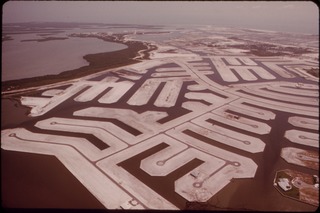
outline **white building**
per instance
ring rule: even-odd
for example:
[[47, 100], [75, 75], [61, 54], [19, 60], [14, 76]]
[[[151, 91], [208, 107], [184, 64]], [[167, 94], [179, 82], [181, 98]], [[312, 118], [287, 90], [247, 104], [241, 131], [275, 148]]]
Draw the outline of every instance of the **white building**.
[[281, 188], [282, 190], [287, 191], [292, 189], [292, 187], [289, 180], [286, 178], [279, 178], [278, 180], [278, 184]]

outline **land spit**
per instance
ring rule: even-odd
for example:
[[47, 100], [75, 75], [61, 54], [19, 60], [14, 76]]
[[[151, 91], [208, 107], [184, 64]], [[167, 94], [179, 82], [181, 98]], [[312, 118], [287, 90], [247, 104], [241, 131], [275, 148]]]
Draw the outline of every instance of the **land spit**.
[[[124, 38], [125, 34], [116, 34], [114, 35], [101, 37], [101, 36], [92, 35], [91, 37], [95, 37], [110, 42], [120, 43], [125, 45], [128, 47], [122, 50], [111, 52], [92, 54], [86, 55], [82, 57], [90, 64], [73, 70], [64, 71], [57, 75], [49, 75], [30, 78], [17, 80], [13, 80], [2, 82], [2, 88], [1, 86], [2, 95], [4, 95], [3, 92], [8, 92], [5, 94], [10, 94], [10, 91], [35, 87], [51, 84], [78, 78], [104, 70], [123, 66], [136, 63], [149, 58], [149, 52], [156, 49], [156, 46], [149, 44], [145, 42], [135, 41], [126, 41]], [[84, 36], [79, 35], [80, 38]]]
[[[107, 208], [142, 209], [189, 209], [198, 204], [198, 209], [225, 210], [257, 210], [268, 211], [315, 210], [316, 207], [283, 197], [273, 186], [273, 178], [276, 171], [287, 168], [296, 170], [298, 165], [287, 163], [281, 156], [281, 150], [285, 147], [293, 147], [314, 152], [319, 149], [314, 143], [318, 125], [315, 121], [318, 117], [318, 80], [299, 72], [297, 68], [314, 65], [303, 61], [293, 60], [289, 61], [270, 57], [263, 58], [250, 55], [214, 54], [220, 49], [208, 50], [205, 56], [204, 51], [192, 52], [196, 46], [186, 40], [173, 53], [154, 51], [150, 54], [151, 60], [86, 76], [78, 80], [64, 82], [50, 86], [44, 86], [20, 97], [21, 103], [31, 108], [28, 119], [13, 124], [8, 123], [2, 131], [2, 148], [8, 152], [13, 151], [52, 155], [58, 159], [53, 167], [63, 164], [88, 190], [102, 204]], [[312, 175], [318, 172], [305, 167], [298, 167], [299, 171]], [[291, 132], [295, 133], [293, 138], [289, 136]]]

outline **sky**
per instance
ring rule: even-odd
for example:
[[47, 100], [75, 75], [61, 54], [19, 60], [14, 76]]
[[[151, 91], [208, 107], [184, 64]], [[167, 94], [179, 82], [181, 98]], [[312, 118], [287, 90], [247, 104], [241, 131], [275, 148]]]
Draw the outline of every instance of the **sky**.
[[83, 22], [129, 24], [173, 25], [175, 24], [188, 25], [211, 25], [221, 27], [234, 27], [260, 29], [313, 34], [319, 34], [319, 10], [316, 4], [311, 1], [254, 1], [250, 2], [244, 1], [229, 2], [223, 1], [158, 1], [156, 2], [146, 1], [44, 1], [8, 1], [3, 6], [3, 23], [31, 22]]

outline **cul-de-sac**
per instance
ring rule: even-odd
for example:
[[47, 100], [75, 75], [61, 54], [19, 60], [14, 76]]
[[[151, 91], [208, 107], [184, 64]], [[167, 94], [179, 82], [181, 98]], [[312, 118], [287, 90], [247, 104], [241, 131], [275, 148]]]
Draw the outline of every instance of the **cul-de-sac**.
[[[68, 189], [71, 185], [75, 197], [79, 189], [97, 203], [93, 208], [122, 209], [151, 209], [166, 210], [189, 209], [224, 210], [269, 210], [273, 211], [316, 210], [319, 204], [319, 89], [318, 36], [283, 34], [271, 31], [221, 28], [207, 26], [192, 29], [172, 28], [165, 30], [141, 27], [122, 33], [86, 32], [68, 34], [69, 38], [100, 39], [119, 42], [128, 46], [143, 44], [145, 48], [137, 52], [134, 58], [135, 63], [88, 73], [82, 76], [44, 84], [35, 81], [32, 86], [20, 87], [16, 85], [2, 89], [2, 115], [1, 146], [3, 163], [10, 162], [11, 167], [5, 166], [6, 172], [10, 171], [14, 178], [25, 175], [24, 182], [45, 181], [47, 185], [65, 175], [70, 179], [68, 184], [55, 183], [57, 187]], [[12, 184], [7, 173], [2, 178], [3, 190], [10, 190]], [[165, 36], [162, 40], [143, 40], [140, 35]], [[35, 187], [34, 194], [46, 194]], [[26, 174], [19, 173], [20, 166]], [[180, 36], [169, 36], [176, 33]]]

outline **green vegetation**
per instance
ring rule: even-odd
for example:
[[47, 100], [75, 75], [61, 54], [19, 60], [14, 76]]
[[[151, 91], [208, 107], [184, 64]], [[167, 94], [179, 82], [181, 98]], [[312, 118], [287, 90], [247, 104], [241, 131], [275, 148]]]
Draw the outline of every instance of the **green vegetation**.
[[46, 38], [38, 39], [31, 39], [21, 40], [21, 42], [28, 42], [32, 41], [43, 42], [53, 40], [65, 40], [69, 38], [67, 37], [44, 37]]
[[48, 75], [25, 79], [2, 82], [2, 92], [5, 91], [21, 89], [40, 86], [59, 82], [78, 78], [101, 71], [108, 69], [115, 68], [139, 62], [138, 60], [132, 59], [137, 56], [138, 51], [144, 50], [144, 55], [143, 59], [149, 59], [149, 52], [156, 49], [156, 46], [152, 46], [148, 49], [147, 45], [142, 42], [134, 41], [123, 42], [117, 37], [113, 37], [111, 38], [105, 38], [102, 40], [114, 42], [122, 43], [128, 46], [128, 48], [122, 50], [111, 52], [92, 54], [87, 55], [82, 57], [89, 62], [89, 65], [81, 67], [80, 68], [63, 72], [57, 75]]
[[318, 78], [319, 78], [319, 68], [312, 68], [310, 69], [305, 69], [307, 72], [308, 73]]
[[2, 37], [2, 42], [5, 41], [13, 40], [13, 38], [11, 36], [5, 35], [3, 36]]

